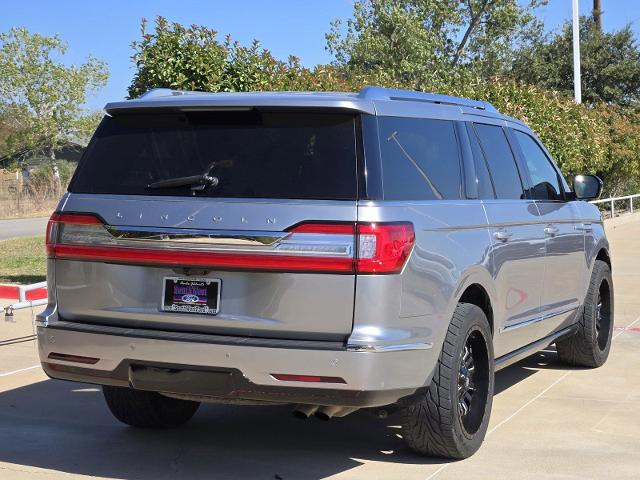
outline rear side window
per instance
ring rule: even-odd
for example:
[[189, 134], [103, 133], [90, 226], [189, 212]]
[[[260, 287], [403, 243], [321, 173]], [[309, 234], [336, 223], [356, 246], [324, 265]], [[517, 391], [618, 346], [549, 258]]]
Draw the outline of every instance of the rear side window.
[[461, 181], [459, 149], [453, 122], [442, 120], [388, 117], [378, 118], [380, 148], [382, 160], [384, 199], [391, 200], [424, 200], [461, 199]]
[[486, 158], [493, 181], [496, 197], [500, 199], [521, 199], [525, 198], [521, 181], [514, 157], [506, 137], [505, 133], [501, 127], [484, 124], [474, 124], [481, 146]]
[[517, 130], [512, 130], [519, 145], [532, 181], [531, 193], [531, 197], [538, 200], [563, 200], [563, 196], [558, 174], [545, 153], [530, 135]]
[[469, 138], [474, 159], [477, 186], [479, 199], [495, 199], [495, 194], [491, 178], [484, 155], [478, 141], [477, 136], [470, 124], [467, 124], [467, 130]]
[[150, 184], [168, 179], [207, 174], [220, 180], [217, 186], [208, 186], [195, 195], [207, 197], [355, 200], [357, 196], [355, 116], [341, 113], [313, 113], [307, 112], [273, 113], [252, 111], [189, 112], [142, 114], [126, 113], [104, 118], [85, 152], [69, 190], [76, 193], [191, 196], [191, 185], [157, 188], [149, 188]]

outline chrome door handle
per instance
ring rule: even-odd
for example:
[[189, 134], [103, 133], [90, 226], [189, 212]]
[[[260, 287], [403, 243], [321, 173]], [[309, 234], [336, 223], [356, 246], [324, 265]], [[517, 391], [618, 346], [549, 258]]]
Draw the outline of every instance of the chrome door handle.
[[494, 233], [494, 238], [497, 240], [504, 242], [508, 241], [512, 236], [512, 232], [509, 232], [505, 230], [499, 230], [495, 232]]
[[549, 226], [544, 229], [544, 233], [549, 236], [554, 236], [558, 234], [559, 233], [559, 229], [557, 227]]
[[592, 231], [592, 224], [590, 223], [583, 223], [585, 224], [577, 225], [575, 226], [575, 230], [579, 231], [590, 232]]

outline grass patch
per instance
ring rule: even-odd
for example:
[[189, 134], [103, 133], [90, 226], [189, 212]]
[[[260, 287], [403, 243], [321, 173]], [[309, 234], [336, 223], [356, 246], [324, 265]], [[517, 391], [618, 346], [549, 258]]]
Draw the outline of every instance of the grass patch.
[[46, 262], [45, 243], [44, 236], [37, 236], [0, 241], [0, 283], [7, 283], [30, 284], [46, 280]]

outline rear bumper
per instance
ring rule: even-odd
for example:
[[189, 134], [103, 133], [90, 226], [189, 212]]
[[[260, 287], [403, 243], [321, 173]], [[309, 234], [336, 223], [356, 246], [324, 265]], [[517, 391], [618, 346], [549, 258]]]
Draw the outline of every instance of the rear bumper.
[[[59, 321], [50, 322], [37, 328], [40, 358], [45, 372], [52, 378], [107, 385], [130, 386], [148, 390], [215, 397], [221, 400], [251, 400], [281, 403], [301, 403], [363, 407], [387, 405], [413, 393], [430, 382], [437, 359], [437, 351], [422, 344], [402, 345], [395, 349], [353, 351], [333, 342], [276, 342], [268, 347], [269, 341], [230, 341], [223, 344], [224, 337], [200, 335], [160, 332], [113, 327], [106, 327], [101, 331], [92, 325]], [[289, 374], [343, 378], [345, 383], [311, 383], [276, 380], [271, 374]], [[51, 353], [97, 358], [97, 363], [90, 365], [48, 358]], [[142, 368], [160, 373], [143, 383], [132, 382], [132, 373]]]

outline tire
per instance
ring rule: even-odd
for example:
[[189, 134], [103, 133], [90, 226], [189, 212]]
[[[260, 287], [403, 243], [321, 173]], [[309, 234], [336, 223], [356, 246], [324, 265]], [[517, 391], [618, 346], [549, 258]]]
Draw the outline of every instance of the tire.
[[[466, 303], [458, 303], [447, 332], [432, 381], [425, 396], [402, 410], [402, 429], [404, 441], [414, 451], [423, 455], [460, 459], [469, 457], [478, 450], [486, 435], [492, 404], [494, 384], [494, 361], [491, 329], [484, 313], [478, 306]], [[459, 395], [464, 393], [467, 387], [473, 387], [470, 402], [464, 397], [461, 404]], [[468, 407], [465, 415], [462, 403]], [[467, 366], [473, 373], [466, 371]], [[473, 363], [469, 365], [469, 357]]]
[[596, 259], [589, 286], [578, 322], [578, 330], [575, 335], [560, 341], [556, 342], [557, 353], [560, 360], [567, 365], [594, 368], [603, 365], [606, 361], [610, 352], [613, 329], [614, 310], [612, 277], [610, 267], [604, 262]]
[[185, 423], [193, 417], [200, 404], [196, 402], [170, 398], [155, 392], [144, 391], [121, 387], [103, 386], [102, 390], [107, 404], [112, 414], [121, 422], [131, 426], [143, 428], [169, 428], [176, 427]]

